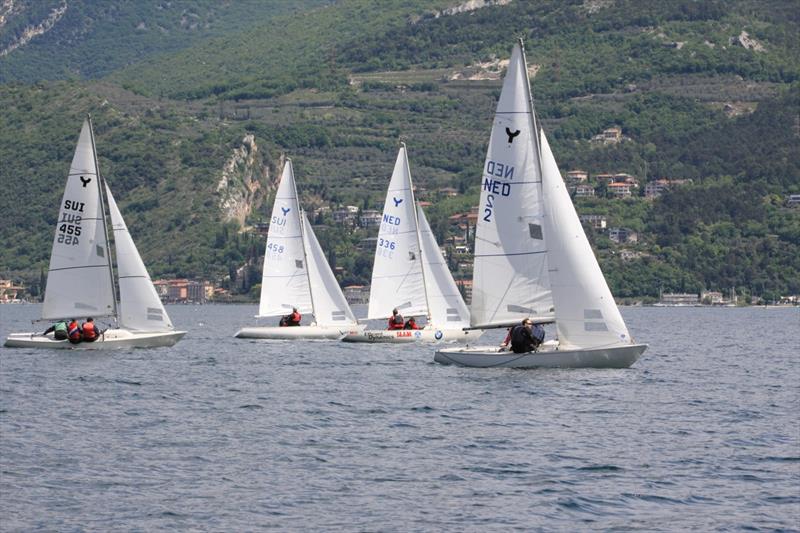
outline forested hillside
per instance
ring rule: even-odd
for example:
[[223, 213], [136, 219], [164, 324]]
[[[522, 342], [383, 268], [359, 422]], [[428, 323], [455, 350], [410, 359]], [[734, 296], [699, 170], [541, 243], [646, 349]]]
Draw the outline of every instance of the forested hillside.
[[[451, 251], [464, 231], [447, 218], [476, 204], [481, 170], [504, 63], [517, 36], [525, 39], [537, 109], [562, 171], [585, 170], [596, 196], [574, 198], [579, 214], [605, 215], [608, 227], [587, 230], [616, 296], [638, 298], [668, 291], [729, 290], [772, 297], [800, 292], [800, 208], [787, 206], [788, 195], [800, 193], [800, 55], [798, 13], [794, 1], [516, 1], [461, 4], [457, 1], [372, 2], [365, 0], [274, 2], [165, 1], [152, 3], [15, 0], [0, 26], [0, 48], [7, 51], [57, 10], [63, 11], [48, 29], [0, 56], [0, 154], [2, 183], [21, 184], [0, 199], [0, 277], [14, 277], [35, 285], [47, 264], [53, 221], [83, 114], [93, 113], [100, 163], [147, 263], [156, 276], [205, 277], [245, 293], [256, 291], [265, 238], [254, 229], [267, 220], [275, 178], [286, 155], [293, 157], [302, 202], [308, 210], [352, 204], [362, 210], [379, 209], [400, 140], [408, 143], [411, 169], [435, 232]], [[361, 242], [376, 233], [375, 229], [342, 227], [320, 210], [317, 231], [343, 283], [368, 283], [373, 251]], [[638, 181], [631, 198], [615, 198], [599, 174], [626, 174]], [[654, 198], [645, 198], [645, 186], [659, 179], [685, 181]], [[637, 242], [612, 241], [609, 227], [636, 231]], [[621, 128], [620, 142], [604, 143], [592, 139], [610, 127]], [[450, 254], [456, 276], [469, 277], [469, 261]], [[460, 192], [455, 198], [438, 191], [449, 186]]]

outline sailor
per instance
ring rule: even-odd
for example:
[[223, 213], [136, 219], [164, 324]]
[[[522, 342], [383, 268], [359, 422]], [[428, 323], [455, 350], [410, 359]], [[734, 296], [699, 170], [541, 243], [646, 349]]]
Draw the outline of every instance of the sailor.
[[286, 326], [300, 326], [300, 320], [302, 317], [296, 307], [292, 307], [292, 311], [290, 315], [286, 315]]
[[404, 328], [406, 330], [418, 330], [419, 328], [415, 321], [415, 319], [412, 315], [405, 323]]
[[388, 323], [388, 330], [400, 330], [405, 328], [405, 322], [403, 317], [395, 307], [392, 312], [392, 317], [389, 318]]
[[67, 322], [64, 320], [59, 320], [44, 331], [43, 335], [53, 332], [55, 340], [66, 340], [68, 337], [68, 331]]
[[72, 317], [67, 327], [68, 329], [68, 338], [69, 342], [73, 344], [79, 344], [82, 340], [82, 331], [77, 321]]
[[99, 337], [102, 332], [98, 330], [94, 323], [93, 317], [88, 317], [86, 321], [82, 324], [81, 328], [83, 333], [83, 342], [94, 342]]
[[529, 318], [525, 318], [520, 325], [515, 326], [511, 331], [511, 348], [514, 353], [524, 353], [536, 351], [541, 344], [544, 338], [544, 329], [538, 324], [534, 332], [533, 322]]

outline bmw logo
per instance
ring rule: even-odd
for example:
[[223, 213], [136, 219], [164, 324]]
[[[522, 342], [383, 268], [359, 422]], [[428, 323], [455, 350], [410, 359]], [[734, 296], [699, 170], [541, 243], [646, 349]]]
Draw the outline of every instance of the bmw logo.
[[421, 338], [422, 332], [420, 331], [415, 331], [414, 334], [416, 338]]
[[438, 330], [435, 333], [435, 338], [436, 340], [440, 340], [443, 338], [443, 334], [442, 331]]

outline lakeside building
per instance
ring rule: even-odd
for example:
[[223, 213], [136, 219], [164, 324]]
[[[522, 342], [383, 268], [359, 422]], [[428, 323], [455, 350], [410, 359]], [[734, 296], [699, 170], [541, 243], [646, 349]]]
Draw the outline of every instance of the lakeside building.
[[632, 189], [633, 185], [627, 183], [623, 183], [613, 182], [608, 185], [608, 190], [611, 195], [616, 198], [628, 198], [632, 196]]
[[586, 184], [580, 184], [575, 186], [572, 190], [576, 197], [594, 197], [596, 194], [595, 188], [590, 185]]
[[473, 287], [473, 283], [471, 279], [458, 279], [454, 281], [459, 289], [466, 304], [469, 305], [471, 304], [472, 293]]
[[359, 218], [359, 223], [362, 228], [366, 228], [379, 227], [381, 223], [382, 219], [382, 212], [375, 210], [363, 210]]
[[212, 284], [205, 281], [200, 281], [185, 279], [171, 279], [167, 280], [154, 280], [153, 284], [159, 297], [163, 303], [205, 303], [207, 299], [213, 297], [214, 292], [214, 288]]
[[592, 229], [601, 231], [606, 229], [607, 225], [607, 218], [605, 215], [589, 214], [584, 215], [579, 215], [579, 220], [583, 223], [589, 225]]
[[587, 182], [588, 178], [588, 172], [584, 170], [572, 170], [567, 172], [565, 177], [567, 185], [571, 185], [574, 186], [583, 183]]
[[614, 228], [610, 228], [608, 236], [611, 241], [618, 244], [629, 243], [634, 243], [638, 242], [638, 233], [630, 229], [622, 227], [616, 227]]
[[665, 293], [661, 295], [660, 305], [669, 306], [691, 306], [698, 305], [700, 300], [698, 294], [682, 293]]
[[20, 296], [25, 290], [24, 284], [16, 285], [12, 280], [0, 279], [0, 303], [6, 304], [7, 303], [19, 303], [23, 301]]
[[369, 301], [370, 287], [362, 285], [350, 285], [342, 288], [345, 298], [349, 304], [367, 304]]

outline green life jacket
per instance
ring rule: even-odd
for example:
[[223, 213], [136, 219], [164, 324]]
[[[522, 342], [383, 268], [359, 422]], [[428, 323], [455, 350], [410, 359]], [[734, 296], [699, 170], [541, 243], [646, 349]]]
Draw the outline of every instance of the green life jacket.
[[62, 322], [57, 322], [54, 327], [54, 331], [62, 331], [67, 334], [67, 326], [66, 322], [60, 321]]

